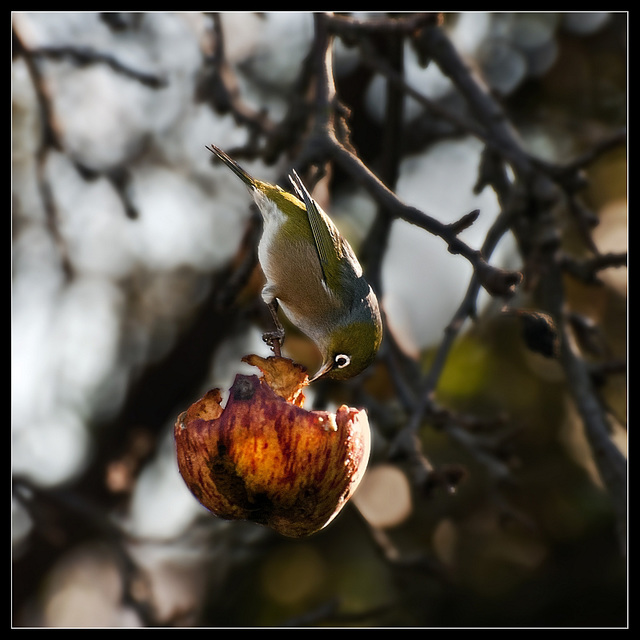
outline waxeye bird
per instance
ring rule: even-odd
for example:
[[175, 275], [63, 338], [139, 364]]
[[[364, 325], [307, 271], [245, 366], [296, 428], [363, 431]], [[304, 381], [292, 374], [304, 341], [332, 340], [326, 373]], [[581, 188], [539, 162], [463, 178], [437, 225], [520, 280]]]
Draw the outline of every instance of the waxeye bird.
[[322, 357], [322, 364], [310, 381], [324, 376], [335, 379], [347, 379], [359, 374], [373, 362], [382, 339], [382, 323], [376, 295], [363, 276], [363, 271], [352, 248], [328, 216], [314, 200], [295, 171], [289, 176], [295, 191], [295, 195], [275, 185], [255, 179], [221, 149], [213, 145], [207, 148], [238, 176], [248, 188], [262, 216], [263, 230], [258, 249], [258, 258], [266, 280], [261, 295], [271, 312], [277, 330], [264, 336], [272, 347], [274, 338], [281, 344], [285, 334], [277, 315], [277, 308], [281, 308], [288, 319], [315, 343]]

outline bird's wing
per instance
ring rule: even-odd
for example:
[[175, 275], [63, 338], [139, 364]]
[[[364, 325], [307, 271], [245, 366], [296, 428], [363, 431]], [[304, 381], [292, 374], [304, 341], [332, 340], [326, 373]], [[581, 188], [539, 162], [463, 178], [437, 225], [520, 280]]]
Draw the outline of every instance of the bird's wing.
[[329, 290], [336, 291], [339, 286], [340, 270], [338, 266], [340, 261], [344, 256], [344, 245], [337, 230], [327, 216], [320, 209], [311, 196], [297, 173], [293, 170], [290, 179], [298, 195], [305, 205], [307, 214], [324, 278]]

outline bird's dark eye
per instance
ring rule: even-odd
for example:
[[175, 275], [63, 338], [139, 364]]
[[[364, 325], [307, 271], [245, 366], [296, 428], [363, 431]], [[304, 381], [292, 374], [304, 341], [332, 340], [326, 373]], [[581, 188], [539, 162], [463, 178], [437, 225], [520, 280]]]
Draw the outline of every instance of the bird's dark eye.
[[335, 356], [334, 361], [336, 365], [339, 369], [341, 369], [349, 365], [351, 361], [350, 357], [347, 355], [343, 354], [339, 354]]

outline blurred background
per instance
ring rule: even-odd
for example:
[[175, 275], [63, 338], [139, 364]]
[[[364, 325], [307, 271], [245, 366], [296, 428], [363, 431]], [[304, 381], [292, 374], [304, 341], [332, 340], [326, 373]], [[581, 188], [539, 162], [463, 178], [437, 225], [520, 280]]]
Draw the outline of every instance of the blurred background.
[[[439, 405], [474, 419], [472, 428], [426, 420], [418, 431], [423, 453], [438, 468], [463, 470], [454, 490], [418, 491], [407, 468], [388, 455], [388, 444], [409, 418], [382, 359], [361, 381], [309, 391], [307, 403], [328, 408], [343, 402], [368, 409], [374, 437], [369, 470], [354, 499], [328, 528], [305, 540], [289, 540], [251, 523], [221, 521], [201, 508], [177, 472], [172, 430], [176, 416], [212, 387], [228, 389], [237, 373], [254, 373], [239, 361], [247, 353], [270, 354], [260, 337], [268, 325], [254, 259], [258, 225], [244, 186], [213, 160], [205, 145], [246, 150], [238, 159], [255, 177], [278, 182], [295, 160], [296, 144], [271, 158], [247, 152], [255, 138], [255, 122], [284, 123], [303, 97], [298, 81], [315, 39], [311, 13], [13, 13], [12, 75], [12, 615], [14, 627], [275, 626], [620, 627], [627, 621], [627, 575], [614, 514], [557, 361], [528, 349], [512, 316], [502, 312], [503, 302], [480, 293], [475, 323], [467, 323], [450, 350], [436, 390]], [[623, 13], [468, 13], [443, 15], [441, 27], [465, 61], [502, 106], [526, 151], [561, 167], [627, 125], [627, 15]], [[442, 240], [399, 220], [392, 223], [380, 263], [380, 288], [389, 338], [424, 375], [468, 287], [473, 270], [465, 258], [449, 253]], [[435, 117], [419, 100], [406, 96], [398, 135], [401, 152], [394, 189], [399, 198], [447, 224], [478, 208], [479, 218], [460, 237], [479, 250], [501, 209], [492, 189], [476, 190], [483, 142]], [[335, 39], [333, 66], [338, 97], [348, 109], [352, 146], [375, 173], [384, 165], [385, 80], [350, 42]], [[627, 147], [623, 144], [598, 155], [587, 168], [584, 202], [600, 221], [591, 234], [599, 252], [627, 252]], [[566, 281], [567, 305], [595, 325], [607, 361], [626, 359], [626, 266], [601, 270], [596, 287], [575, 279]], [[377, 204], [338, 168], [317, 195], [358, 252], [364, 255]], [[460, 101], [450, 80], [406, 43], [401, 50], [405, 81], [446, 110]], [[597, 391], [611, 417], [611, 439], [626, 456], [626, 375], [604, 377]], [[505, 233], [492, 256], [492, 263], [510, 270], [523, 268], [517, 242]], [[285, 353], [312, 368], [315, 355], [303, 337], [290, 330]], [[226, 106], [214, 77], [232, 78], [242, 111]], [[564, 218], [560, 223], [564, 244], [580, 252], [580, 233]], [[223, 42], [227, 77], [214, 64]]]

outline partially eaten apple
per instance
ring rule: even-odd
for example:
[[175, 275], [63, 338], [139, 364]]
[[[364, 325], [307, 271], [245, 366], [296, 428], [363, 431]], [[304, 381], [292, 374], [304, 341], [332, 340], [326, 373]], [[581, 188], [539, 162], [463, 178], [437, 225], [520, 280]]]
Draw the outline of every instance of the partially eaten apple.
[[304, 537], [319, 531], [335, 518], [351, 497], [363, 477], [369, 459], [371, 436], [366, 412], [342, 405], [335, 413], [305, 410], [303, 388], [309, 383], [305, 370], [288, 359], [275, 356], [268, 358], [248, 356], [244, 360], [261, 369], [262, 376], [237, 374], [224, 409], [218, 388], [209, 392], [178, 417], [174, 430], [179, 470], [189, 489], [203, 505], [221, 519], [246, 520], [265, 525], [288, 537]]

